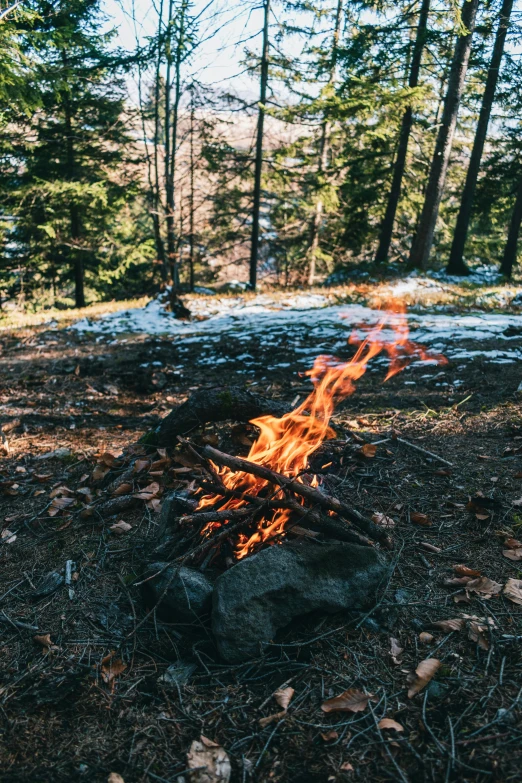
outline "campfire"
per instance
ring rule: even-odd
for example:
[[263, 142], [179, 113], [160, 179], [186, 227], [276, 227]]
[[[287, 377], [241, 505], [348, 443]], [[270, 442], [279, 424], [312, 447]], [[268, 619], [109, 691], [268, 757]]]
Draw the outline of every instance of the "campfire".
[[372, 540], [386, 547], [392, 547], [388, 531], [377, 525], [354, 508], [321, 489], [322, 475], [332, 463], [327, 459], [313, 470], [310, 464], [311, 458], [321, 454], [326, 441], [335, 442], [336, 434], [330, 423], [336, 405], [354, 392], [356, 382], [365, 372], [370, 361], [382, 353], [388, 356], [389, 365], [385, 381], [399, 372], [415, 359], [443, 362], [443, 358], [410, 341], [405, 309], [400, 303], [393, 303], [386, 308], [375, 326], [354, 331], [348, 341], [358, 349], [347, 363], [325, 354], [317, 358], [312, 369], [306, 373], [313, 382], [313, 391], [295, 409], [281, 416], [263, 415], [249, 421], [260, 431], [246, 459], [226, 454], [208, 445], [201, 454], [191, 447], [206, 468], [207, 477], [201, 482], [199, 503], [194, 513], [180, 518], [180, 529], [196, 525], [202, 540], [192, 562], [217, 565], [224, 551], [228, 565], [241, 560], [267, 545], [279, 544], [287, 535], [319, 535], [369, 546]]

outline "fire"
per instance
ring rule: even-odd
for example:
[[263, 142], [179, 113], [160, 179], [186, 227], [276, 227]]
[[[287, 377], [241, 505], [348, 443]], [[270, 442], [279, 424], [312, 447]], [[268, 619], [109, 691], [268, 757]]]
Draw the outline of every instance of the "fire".
[[[336, 404], [354, 392], [356, 382], [365, 372], [370, 361], [384, 351], [390, 360], [386, 381], [402, 370], [415, 358], [445, 362], [444, 357], [427, 353], [422, 346], [410, 342], [405, 306], [393, 301], [382, 313], [380, 320], [375, 326], [364, 329], [367, 333], [363, 340], [354, 332], [348, 342], [358, 346], [355, 355], [346, 363], [331, 356], [321, 355], [315, 361], [312, 370], [307, 372], [314, 385], [313, 391], [296, 409], [280, 418], [265, 416], [250, 421], [260, 430], [259, 437], [252, 446], [247, 459], [305, 483], [317, 486], [317, 478], [306, 476], [309, 459], [325, 440], [336, 436], [329, 424]], [[235, 557], [239, 560], [252, 553], [260, 544], [284, 533], [292, 512], [287, 509], [278, 509], [265, 514], [254, 533], [248, 536], [241, 534], [236, 542]], [[243, 472], [238, 473], [226, 468], [217, 469], [226, 489], [262, 497], [272, 492], [272, 498], [281, 498], [283, 490], [268, 485], [267, 481]], [[232, 496], [221, 506], [221, 510], [236, 509], [246, 505], [246, 501]], [[217, 496], [208, 495], [201, 499], [198, 510], [213, 504]], [[212, 523], [203, 530], [203, 535], [217, 524]], [[390, 334], [385, 334], [385, 327], [392, 329]]]

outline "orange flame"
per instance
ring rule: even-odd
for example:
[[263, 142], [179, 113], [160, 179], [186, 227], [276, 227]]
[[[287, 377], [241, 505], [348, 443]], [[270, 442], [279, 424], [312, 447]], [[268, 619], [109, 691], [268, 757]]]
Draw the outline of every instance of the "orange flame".
[[[376, 325], [363, 329], [368, 333], [362, 341], [354, 332], [348, 342], [359, 345], [355, 354], [348, 362], [342, 362], [334, 357], [322, 355], [315, 360], [313, 369], [307, 372], [315, 388], [296, 409], [280, 418], [263, 416], [251, 421], [260, 431], [259, 437], [252, 446], [247, 459], [302, 482], [310, 481], [309, 477], [303, 476], [307, 469], [309, 458], [325, 440], [336, 436], [329, 424], [336, 404], [354, 392], [356, 382], [366, 371], [369, 361], [384, 351], [391, 361], [385, 381], [406, 367], [415, 357], [445, 363], [446, 359], [440, 355], [428, 354], [423, 347], [410, 342], [405, 307], [400, 303], [392, 301]], [[262, 543], [283, 533], [292, 514], [291, 510], [281, 509], [267, 513], [251, 536], [239, 535], [234, 553], [238, 560], [250, 554]], [[269, 486], [267, 481], [243, 472], [234, 472], [228, 468], [217, 468], [224, 485], [229, 489], [253, 495], [266, 495], [267, 489], [273, 489], [275, 498], [281, 490]], [[221, 510], [239, 508], [247, 504], [245, 500], [231, 497], [221, 506]], [[209, 506], [217, 499], [215, 495], [207, 495], [200, 500], [199, 509]], [[390, 339], [382, 332], [387, 325], [392, 329]], [[203, 531], [203, 535], [215, 527], [217, 523], [211, 523]], [[310, 483], [318, 485], [315, 476]]]

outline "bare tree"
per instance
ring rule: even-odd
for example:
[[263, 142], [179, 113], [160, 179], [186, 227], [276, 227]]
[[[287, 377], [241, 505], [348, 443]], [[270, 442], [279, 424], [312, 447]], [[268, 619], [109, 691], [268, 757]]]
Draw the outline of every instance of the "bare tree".
[[518, 242], [522, 220], [522, 176], [518, 185], [516, 198], [508, 232], [508, 236], [501, 264], [500, 270], [507, 278], [511, 277], [513, 268], [516, 263]]

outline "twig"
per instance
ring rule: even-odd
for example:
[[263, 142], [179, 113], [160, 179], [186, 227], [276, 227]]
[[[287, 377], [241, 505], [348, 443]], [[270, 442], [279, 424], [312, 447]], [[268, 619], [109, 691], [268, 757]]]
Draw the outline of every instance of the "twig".
[[400, 437], [396, 437], [392, 439], [413, 449], [442, 463], [450, 467], [454, 467], [453, 463], [450, 462], [436, 454], [425, 449], [415, 444]]

